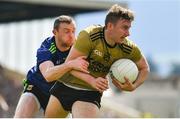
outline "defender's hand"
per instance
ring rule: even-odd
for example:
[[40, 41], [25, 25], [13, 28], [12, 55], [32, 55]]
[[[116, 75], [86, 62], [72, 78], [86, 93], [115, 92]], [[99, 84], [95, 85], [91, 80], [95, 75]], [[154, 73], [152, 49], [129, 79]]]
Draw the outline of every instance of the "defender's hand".
[[103, 92], [109, 88], [109, 84], [107, 79], [100, 77], [96, 78], [95, 80], [91, 81], [91, 86], [97, 90], [102, 93]]
[[73, 60], [67, 62], [67, 65], [72, 69], [84, 72], [85, 73], [89, 73], [88, 69], [89, 63], [84, 59], [88, 58], [85, 56], [81, 56]]

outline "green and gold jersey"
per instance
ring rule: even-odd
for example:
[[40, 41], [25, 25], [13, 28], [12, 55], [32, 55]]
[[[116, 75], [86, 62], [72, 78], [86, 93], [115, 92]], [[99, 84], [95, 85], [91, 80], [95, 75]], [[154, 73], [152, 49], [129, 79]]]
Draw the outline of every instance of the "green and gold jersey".
[[[117, 44], [112, 47], [113, 46], [108, 45], [104, 37], [104, 27], [97, 25], [93, 25], [80, 32], [80, 33], [74, 45], [74, 49], [75, 48], [80, 52], [81, 52], [87, 56], [89, 57], [87, 59], [89, 63], [88, 71], [89, 69], [90, 75], [91, 75], [95, 77], [105, 77], [109, 71], [110, 68], [113, 63], [114, 62], [119, 59], [123, 58], [127, 58], [130, 59], [135, 62], [139, 60], [140, 60], [141, 56], [142, 56], [141, 52], [137, 46], [133, 42], [126, 38], [124, 40], [122, 44]], [[66, 74], [66, 75], [62, 77], [59, 81], [61, 81], [72, 86], [75, 86], [80, 88], [91, 89], [93, 90], [93, 88], [88, 84], [83, 81], [82, 80], [75, 77], [70, 74]]]

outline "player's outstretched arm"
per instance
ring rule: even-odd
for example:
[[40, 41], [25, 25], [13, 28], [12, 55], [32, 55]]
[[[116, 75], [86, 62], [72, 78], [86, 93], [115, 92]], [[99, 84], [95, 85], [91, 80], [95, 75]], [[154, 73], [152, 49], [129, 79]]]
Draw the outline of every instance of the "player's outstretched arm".
[[64, 74], [72, 70], [73, 69], [87, 73], [90, 73], [87, 70], [89, 63], [85, 60], [84, 59], [85, 57], [83, 56], [81, 57], [79, 57], [73, 60], [71, 60], [62, 64], [54, 66], [53, 62], [49, 61], [46, 61], [40, 64], [40, 70], [42, 74], [48, 82], [51, 82], [56, 80], [63, 76]]

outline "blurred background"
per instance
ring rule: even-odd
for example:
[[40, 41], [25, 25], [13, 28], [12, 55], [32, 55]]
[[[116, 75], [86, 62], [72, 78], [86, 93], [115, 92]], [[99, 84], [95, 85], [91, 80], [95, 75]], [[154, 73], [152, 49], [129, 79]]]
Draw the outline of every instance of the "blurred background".
[[[180, 117], [180, 0], [50, 0], [52, 1], [46, 0], [0, 0], [0, 80], [0, 117], [13, 117], [16, 105], [23, 89], [21, 81], [25, 76], [28, 70], [36, 64], [36, 50], [44, 39], [53, 35], [52, 31], [54, 19], [60, 15], [64, 14], [73, 16], [77, 24], [77, 28], [76, 35], [78, 35], [79, 31], [88, 26], [94, 24], [99, 24], [104, 25], [104, 20], [108, 9], [114, 4], [119, 4], [132, 10], [135, 12], [135, 20], [130, 31], [130, 39], [134, 41], [141, 49], [144, 54], [147, 58], [150, 65], [151, 72], [146, 82], [133, 92], [120, 92], [111, 83], [111, 90], [108, 90], [104, 95], [102, 101], [101, 117], [136, 117], [169, 118]], [[43, 113], [39, 113], [36, 117], [42, 117]]]

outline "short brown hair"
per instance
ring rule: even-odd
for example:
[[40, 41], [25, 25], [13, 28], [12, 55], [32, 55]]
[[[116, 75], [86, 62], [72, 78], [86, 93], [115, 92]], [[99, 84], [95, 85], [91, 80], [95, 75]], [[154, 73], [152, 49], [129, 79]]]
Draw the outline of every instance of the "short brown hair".
[[58, 28], [59, 24], [64, 23], [70, 24], [70, 23], [74, 22], [74, 19], [71, 17], [66, 15], [63, 15], [59, 16], [59, 17], [55, 19], [53, 28], [56, 29]]
[[134, 20], [134, 15], [132, 11], [128, 9], [124, 8], [117, 4], [113, 5], [109, 10], [107, 16], [106, 14], [105, 25], [106, 27], [109, 21], [110, 22], [114, 24], [116, 24], [116, 22], [120, 19], [124, 19], [132, 21]]

